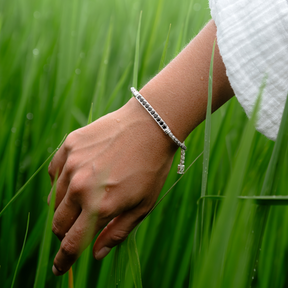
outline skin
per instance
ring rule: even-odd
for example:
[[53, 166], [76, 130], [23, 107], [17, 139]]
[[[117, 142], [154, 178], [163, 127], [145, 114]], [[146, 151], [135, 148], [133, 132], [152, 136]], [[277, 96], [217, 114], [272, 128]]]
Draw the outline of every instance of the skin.
[[[54, 260], [53, 273], [60, 276], [67, 271], [90, 243], [96, 234], [103, 229], [96, 240], [93, 249], [94, 257], [98, 260], [103, 259], [115, 245], [121, 243], [144, 217], [154, 205], [169, 172], [177, 146], [169, 137], [164, 134], [152, 118], [135, 99], [131, 98], [125, 105], [118, 110], [105, 116], [90, 124], [69, 134], [67, 138], [50, 163], [48, 170], [52, 184], [58, 170], [59, 176], [57, 184], [55, 214], [53, 221], [53, 231], [62, 243]], [[209, 69], [213, 44], [216, 37], [216, 26], [212, 19], [175, 59], [141, 89], [140, 93], [144, 96], [168, 125], [173, 133], [180, 141], [184, 141], [191, 131], [205, 119], [207, 102]], [[226, 74], [226, 70], [216, 44], [214, 61], [212, 110], [216, 110], [234, 95]]]

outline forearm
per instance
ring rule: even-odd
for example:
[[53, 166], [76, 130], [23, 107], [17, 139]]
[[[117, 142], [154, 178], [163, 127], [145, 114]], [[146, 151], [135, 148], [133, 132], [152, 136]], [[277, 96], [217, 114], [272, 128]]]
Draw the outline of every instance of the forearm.
[[[182, 141], [188, 136], [191, 131], [205, 119], [208, 94], [208, 88], [209, 70], [214, 40], [216, 39], [216, 27], [212, 19], [203, 29], [176, 58], [142, 88], [140, 92], [148, 101], [164, 120], [178, 139]], [[226, 70], [218, 49], [216, 44], [214, 60], [212, 107], [213, 112], [217, 109], [233, 96], [234, 94], [226, 75]]]

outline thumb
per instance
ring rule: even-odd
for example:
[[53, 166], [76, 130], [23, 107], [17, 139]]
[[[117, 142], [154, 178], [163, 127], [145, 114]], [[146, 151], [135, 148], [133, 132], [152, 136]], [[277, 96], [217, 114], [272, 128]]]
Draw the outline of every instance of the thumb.
[[111, 221], [109, 223], [102, 231], [99, 235], [95, 242], [93, 249], [93, 253], [96, 260], [100, 260], [107, 256], [113, 247], [121, 243], [127, 238], [129, 234], [146, 215], [149, 212], [143, 213], [139, 213], [138, 209], [134, 208], [134, 209], [123, 213], [116, 217]]

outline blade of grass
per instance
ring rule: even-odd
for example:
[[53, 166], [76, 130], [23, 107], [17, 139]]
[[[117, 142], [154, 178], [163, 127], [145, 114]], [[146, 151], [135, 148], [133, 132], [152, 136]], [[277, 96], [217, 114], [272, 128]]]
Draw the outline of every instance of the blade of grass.
[[70, 288], [69, 285], [69, 275], [70, 274], [66, 273], [62, 276], [61, 287], [62, 288]]
[[[223, 271], [223, 262], [226, 252], [227, 246], [229, 242], [233, 227], [234, 220], [236, 215], [238, 199], [236, 197], [240, 195], [242, 188], [250, 150], [251, 148], [253, 137], [255, 133], [254, 124], [256, 120], [257, 112], [259, 108], [262, 92], [260, 90], [251, 119], [246, 126], [239, 146], [239, 150], [236, 159], [235, 165], [225, 191], [226, 199], [221, 208], [213, 233], [210, 244], [209, 250], [205, 252], [200, 274], [198, 279], [192, 279], [194, 287], [200, 288], [201, 287], [219, 287], [222, 281]], [[208, 272], [210, 276], [207, 278]]]
[[[237, 198], [240, 200], [249, 201], [255, 204], [265, 206], [280, 205], [284, 206], [288, 205], [288, 196], [277, 196], [274, 195], [270, 196], [238, 196]], [[222, 200], [226, 198], [225, 196], [221, 195], [206, 195], [201, 198], [203, 198], [218, 201], [218, 200]]]
[[142, 10], [140, 13], [138, 25], [136, 40], [134, 64], [133, 73], [133, 77], [132, 86], [136, 88], [137, 90], [138, 84], [138, 76], [139, 66], [140, 48], [140, 38], [141, 26], [142, 14]]
[[107, 72], [110, 54], [112, 40], [113, 26], [112, 20], [111, 19], [107, 36], [103, 54], [101, 61], [101, 65], [100, 66], [96, 84], [95, 91], [93, 99], [93, 103], [95, 103], [95, 113], [96, 119], [100, 117], [101, 115], [103, 99], [105, 93], [105, 89], [107, 77]]
[[26, 230], [23, 243], [21, 251], [17, 264], [14, 274], [13, 279], [11, 286], [11, 288], [13, 288], [16, 278], [17, 273], [22, 256], [25, 246], [28, 233], [29, 224], [30, 218], [30, 213], [28, 213], [28, 217], [27, 221]]
[[[32, 230], [25, 246], [25, 249], [22, 256], [22, 260], [19, 264], [19, 271], [23, 267], [25, 263], [28, 259], [34, 252], [38, 245], [41, 240], [42, 232], [42, 228], [45, 224], [46, 215], [46, 211], [43, 210]], [[8, 282], [12, 281], [12, 274], [11, 277], [7, 280]]]
[[[278, 134], [276, 142], [273, 151], [266, 174], [260, 195], [262, 196], [266, 196], [271, 194], [275, 177], [276, 170], [280, 160], [280, 156], [285, 154], [286, 144], [288, 140], [288, 102], [286, 98], [286, 102]], [[269, 216], [270, 206], [258, 206], [255, 217], [254, 228], [255, 233], [252, 234], [250, 240], [254, 248], [255, 253], [252, 259], [252, 262], [255, 266], [254, 270], [257, 269], [257, 265], [256, 261], [259, 257], [259, 250], [262, 244], [264, 234], [268, 217]], [[253, 272], [252, 270], [249, 278], [252, 278]]]
[[87, 121], [87, 125], [91, 124], [93, 120], [93, 103], [91, 103], [91, 107], [89, 113], [88, 120]]
[[211, 117], [212, 97], [213, 75], [213, 71], [214, 55], [216, 40], [215, 40], [213, 45], [209, 74], [208, 93], [208, 97], [206, 114], [205, 129], [204, 145], [203, 162], [202, 180], [201, 191], [201, 197], [203, 197], [206, 193], [207, 185], [208, 173], [209, 165], [210, 147], [211, 125]]
[[113, 103], [114, 103], [117, 96], [120, 90], [123, 86], [125, 82], [128, 77], [130, 71], [131, 63], [130, 63], [127, 67], [119, 80], [112, 93], [110, 97], [104, 110], [104, 114], [107, 114], [109, 109]]
[[[139, 76], [140, 82], [141, 82], [143, 75], [143, 73], [147, 68], [151, 53], [154, 42], [155, 42], [157, 27], [160, 20], [161, 13], [163, 9], [163, 5], [164, 1], [162, 0], [158, 0], [157, 2], [157, 6], [155, 14], [154, 20], [149, 34], [149, 38], [148, 43], [144, 52], [143, 58], [143, 66], [139, 74], [141, 74]], [[135, 86], [134, 86], [135, 88], [137, 87]]]
[[117, 245], [113, 261], [113, 267], [112, 269], [113, 273], [111, 279], [110, 286], [108, 287], [115, 288], [126, 288], [125, 283], [126, 285], [125, 279], [127, 264], [129, 264], [128, 260], [127, 249], [127, 238], [125, 241]]
[[[198, 253], [201, 252], [202, 246], [207, 247], [209, 243], [204, 243], [203, 238], [204, 240], [204, 233], [208, 234], [208, 222], [212, 220], [210, 220], [211, 214], [211, 210], [205, 211], [205, 199], [202, 197], [206, 195], [208, 175], [209, 164], [210, 148], [211, 126], [211, 117], [212, 97], [213, 75], [213, 70], [214, 56], [216, 41], [214, 41], [211, 58], [210, 65], [209, 73], [208, 90], [208, 97], [206, 114], [204, 144], [203, 161], [202, 176], [201, 193], [201, 198], [198, 202], [196, 223], [195, 230], [193, 250], [193, 257], [191, 258], [193, 262], [196, 261]], [[190, 274], [190, 282], [189, 287], [192, 287], [192, 282], [194, 271], [193, 265], [191, 265]], [[205, 239], [209, 240], [207, 234]], [[205, 219], [207, 223], [204, 223]]]
[[189, 21], [191, 18], [191, 12], [194, 2], [194, 0], [188, 2], [190, 3], [187, 11], [187, 12], [185, 21], [183, 30], [183, 34], [181, 47], [184, 47], [185, 43], [186, 45], [187, 38], [186, 40], [187, 36], [188, 33], [187, 33], [189, 25]]
[[112, 250], [102, 261], [100, 269], [100, 273], [98, 278], [96, 287], [109, 287], [109, 283], [111, 287], [110, 278], [113, 277], [113, 267], [112, 263], [114, 259], [115, 249], [112, 249]]
[[139, 256], [137, 248], [136, 239], [136, 234], [139, 226], [136, 228], [135, 228], [129, 236], [128, 239], [128, 247], [127, 245], [129, 259], [131, 270], [134, 282], [135, 288], [142, 288], [141, 266], [140, 263]]
[[162, 54], [158, 70], [159, 72], [163, 69], [165, 65], [165, 61], [168, 47], [170, 34], [171, 30], [171, 23], [169, 26], [168, 34], [166, 39], [164, 48]]
[[[68, 272], [68, 282], [69, 288], [74, 288], [73, 272], [73, 270], [71, 266]], [[84, 285], [81, 287], [85, 287]]]
[[278, 134], [277, 138], [272, 155], [270, 161], [265, 177], [265, 178], [262, 189], [260, 195], [264, 196], [265, 195], [270, 195], [272, 189], [276, 171], [277, 163], [278, 165], [280, 155], [285, 155], [286, 145], [283, 144], [288, 142], [288, 102], [286, 97], [286, 102]]
[[56, 196], [56, 188], [58, 175], [56, 174], [55, 180], [53, 186], [48, 213], [46, 221], [46, 224], [44, 228], [44, 232], [42, 242], [41, 244], [39, 257], [36, 274], [33, 288], [44, 288], [45, 286], [46, 276], [47, 272], [47, 268], [49, 257], [51, 244], [52, 234], [52, 222], [54, 213], [54, 209]]

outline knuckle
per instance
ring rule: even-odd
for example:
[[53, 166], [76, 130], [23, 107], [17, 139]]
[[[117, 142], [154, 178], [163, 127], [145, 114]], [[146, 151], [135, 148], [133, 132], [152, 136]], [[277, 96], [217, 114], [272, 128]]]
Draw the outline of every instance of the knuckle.
[[63, 146], [66, 151], [70, 151], [72, 150], [77, 137], [76, 133], [74, 132], [76, 131], [74, 131], [70, 133], [65, 140], [63, 144]]
[[64, 238], [61, 244], [60, 250], [63, 255], [70, 260], [75, 260], [77, 258], [78, 250], [76, 245], [67, 238]]
[[77, 159], [76, 161], [75, 157], [71, 156], [69, 156], [65, 164], [65, 169], [68, 174], [72, 174], [75, 170], [77, 166]]
[[122, 230], [118, 230], [116, 231], [112, 231], [114, 232], [110, 234], [110, 236], [111, 240], [115, 243], [120, 243], [122, 242], [128, 237], [129, 233], [129, 232]]
[[112, 217], [113, 209], [110, 204], [109, 206], [107, 203], [102, 203], [101, 207], [99, 209], [98, 213], [98, 217], [101, 219], [110, 219], [114, 217]]
[[63, 237], [63, 232], [62, 234], [60, 227], [54, 222], [56, 221], [53, 221], [52, 226], [52, 232], [61, 240]]
[[52, 163], [51, 161], [48, 167], [48, 173], [50, 176], [51, 177], [55, 176], [54, 175]]
[[75, 176], [71, 179], [69, 186], [69, 193], [72, 198], [79, 196], [81, 193], [85, 188], [85, 183], [84, 185], [83, 180], [79, 179], [79, 177]]

